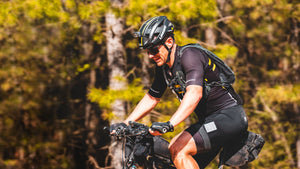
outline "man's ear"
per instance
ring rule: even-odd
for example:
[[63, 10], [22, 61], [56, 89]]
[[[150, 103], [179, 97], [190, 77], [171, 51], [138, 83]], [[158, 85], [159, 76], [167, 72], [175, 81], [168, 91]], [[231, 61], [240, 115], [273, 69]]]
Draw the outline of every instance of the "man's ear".
[[172, 37], [169, 37], [165, 42], [165, 44], [169, 47], [167, 48], [171, 48], [173, 46], [174, 40]]

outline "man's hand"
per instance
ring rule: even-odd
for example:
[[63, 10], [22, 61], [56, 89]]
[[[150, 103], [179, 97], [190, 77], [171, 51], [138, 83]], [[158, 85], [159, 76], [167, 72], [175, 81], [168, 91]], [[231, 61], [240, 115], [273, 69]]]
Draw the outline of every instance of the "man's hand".
[[174, 127], [173, 126], [170, 122], [170, 121], [166, 122], [163, 122], [165, 123], [159, 122], [154, 122], [150, 128], [150, 130], [154, 131], [149, 133], [153, 134], [151, 135], [157, 135], [157, 133], [155, 134], [155, 131], [157, 131], [161, 133], [162, 134], [166, 133], [167, 132], [172, 132], [174, 131]]
[[127, 125], [124, 123], [116, 123], [111, 125], [110, 126], [110, 134], [115, 134], [121, 132]]

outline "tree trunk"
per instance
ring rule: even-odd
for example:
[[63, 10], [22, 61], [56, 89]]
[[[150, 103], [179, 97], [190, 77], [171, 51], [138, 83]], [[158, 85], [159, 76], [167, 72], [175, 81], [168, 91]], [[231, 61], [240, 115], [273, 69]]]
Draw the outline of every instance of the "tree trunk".
[[[92, 37], [93, 31], [89, 24], [85, 23], [83, 23], [82, 30], [82, 37], [81, 47], [82, 45], [81, 53], [84, 57], [83, 59], [92, 65], [89, 74], [86, 74], [84, 78], [86, 81], [87, 86], [85, 91], [88, 92], [89, 89], [95, 87], [96, 83], [96, 70], [100, 65], [100, 56], [97, 56], [97, 54], [93, 53], [93, 46], [94, 40], [93, 42]], [[99, 124], [99, 115], [96, 109], [94, 108], [93, 107], [92, 103], [87, 100], [89, 99], [83, 99], [85, 100], [84, 115], [84, 123], [85, 131], [86, 131], [84, 135], [85, 136], [84, 140], [87, 147], [86, 154], [87, 156], [95, 158], [96, 155], [97, 157], [97, 153], [98, 151], [93, 148], [98, 146], [100, 141], [97, 136], [97, 127]], [[95, 166], [97, 165], [99, 164], [95, 164]]]
[[287, 155], [287, 157], [291, 167], [293, 167], [295, 166], [295, 162], [293, 158], [292, 151], [288, 143], [288, 140], [285, 135], [284, 126], [279, 122], [279, 118], [276, 112], [271, 109], [267, 104], [262, 97], [260, 99], [262, 103], [264, 106], [264, 110], [270, 114], [273, 122], [273, 124], [277, 124], [272, 128], [273, 130], [273, 131], [275, 139], [280, 140], [282, 140], [285, 151]]
[[149, 71], [148, 71], [150, 66], [150, 62], [149, 58], [147, 54], [145, 54], [144, 56], [143, 54], [142, 67], [142, 80], [143, 86], [147, 89], [149, 89], [151, 84], [150, 79]]
[[[126, 83], [126, 79], [122, 79], [126, 76], [125, 69], [126, 64], [125, 57], [125, 51], [122, 42], [123, 21], [121, 18], [117, 18], [113, 13], [109, 12], [106, 15], [106, 26], [107, 32], [106, 33], [107, 40], [107, 49], [108, 65], [110, 70], [109, 79], [109, 83], [110, 89], [115, 90], [120, 90], [125, 88], [127, 84]], [[111, 120], [111, 124], [124, 121], [126, 110], [126, 105], [124, 101], [120, 100], [116, 100], [112, 105], [112, 112], [114, 116], [113, 120]], [[112, 161], [111, 166], [117, 169], [122, 168], [122, 145], [118, 140], [113, 140], [113, 142], [117, 142], [117, 144], [113, 143], [111, 149], [110, 149], [112, 157]]]
[[[297, 165], [297, 169], [300, 169], [300, 136], [298, 135], [296, 142], [296, 149], [297, 157], [296, 155]], [[297, 103], [294, 103], [293, 105], [294, 109], [297, 119], [298, 124], [300, 124], [300, 112], [299, 107]], [[299, 133], [299, 128], [298, 131], [295, 131]]]
[[[295, 18], [292, 19], [293, 30], [293, 34], [292, 38], [291, 45], [293, 48], [292, 65], [294, 66], [292, 66], [296, 73], [295, 72], [294, 77], [295, 81], [299, 81], [300, 79], [299, 71], [300, 63], [300, 59], [299, 42], [300, 39], [299, 34], [300, 30], [298, 26], [299, 25], [299, 21]], [[300, 169], [300, 137], [299, 134], [296, 142], [296, 146], [297, 158], [296, 156], [297, 164], [297, 169]], [[297, 119], [298, 125], [300, 122], [300, 114], [299, 105], [296, 103], [293, 104], [295, 114]], [[300, 129], [297, 129], [299, 130], [295, 132], [299, 132]]]
[[216, 44], [216, 36], [214, 31], [213, 28], [209, 27], [205, 30], [205, 33], [206, 43], [210, 45], [211, 46], [215, 46]]
[[298, 159], [297, 164], [297, 169], [300, 169], [300, 138], [297, 138], [296, 148], [297, 150], [297, 161]]
[[219, 9], [220, 13], [218, 13], [222, 16], [220, 17], [223, 17], [223, 12], [225, 11], [225, 7], [226, 3], [229, 3], [225, 1], [227, 0], [217, 0], [217, 2]]

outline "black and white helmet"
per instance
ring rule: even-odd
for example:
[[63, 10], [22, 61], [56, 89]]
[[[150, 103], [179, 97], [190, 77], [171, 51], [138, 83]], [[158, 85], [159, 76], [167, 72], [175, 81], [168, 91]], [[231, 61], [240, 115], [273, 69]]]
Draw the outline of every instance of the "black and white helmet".
[[142, 25], [138, 32], [135, 33], [139, 41], [139, 47], [143, 49], [146, 49], [154, 47], [159, 44], [162, 44], [165, 39], [164, 38], [166, 37], [173, 36], [174, 27], [172, 23], [170, 22], [166, 16], [158, 16], [149, 19]]

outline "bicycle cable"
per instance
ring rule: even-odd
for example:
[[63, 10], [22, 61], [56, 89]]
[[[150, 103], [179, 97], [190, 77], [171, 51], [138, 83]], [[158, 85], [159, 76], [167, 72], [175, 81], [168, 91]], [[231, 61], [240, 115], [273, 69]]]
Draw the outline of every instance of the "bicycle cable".
[[125, 162], [124, 158], [125, 154], [125, 147], [126, 137], [124, 137], [122, 145], [122, 163], [123, 167], [121, 168], [125, 169]]

